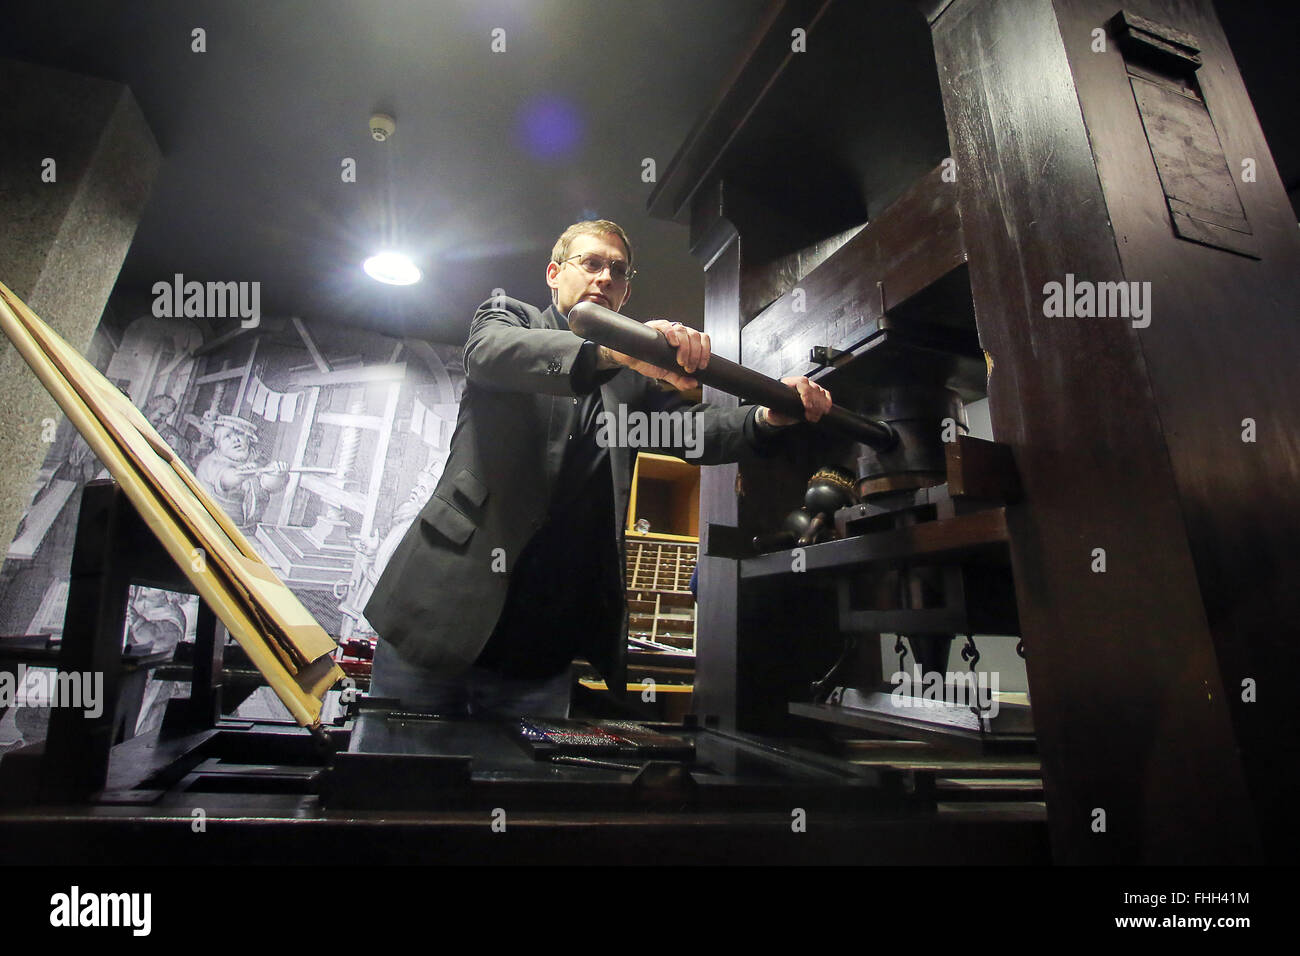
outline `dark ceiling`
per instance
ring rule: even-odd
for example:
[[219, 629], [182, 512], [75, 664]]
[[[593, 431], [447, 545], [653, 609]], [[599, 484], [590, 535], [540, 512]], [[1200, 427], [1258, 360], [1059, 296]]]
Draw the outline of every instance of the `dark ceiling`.
[[[642, 181], [643, 158], [664, 168], [752, 35], [767, 0], [612, 2], [608, 0], [185, 0], [38, 0], [7, 4], [0, 28], [0, 54], [129, 83], [165, 157], [116, 291], [144, 293], [159, 279], [261, 280], [263, 312], [359, 324], [385, 331], [462, 342], [473, 308], [497, 287], [528, 301], [546, 302], [543, 271], [557, 232], [577, 218], [604, 217], [621, 222], [632, 236], [640, 275], [628, 311], [642, 318], [700, 316], [703, 284], [683, 227], [648, 218], [644, 204], [654, 184]], [[381, 286], [359, 271], [362, 258], [390, 243], [411, 251], [426, 279], [411, 288]], [[370, 139], [368, 119], [379, 108], [396, 117], [397, 133], [384, 145]], [[207, 53], [191, 53], [191, 29], [205, 29]], [[357, 183], [341, 182], [341, 161], [356, 159]], [[496, 28], [505, 30], [505, 53], [490, 50]]]
[[[132, 88], [163, 152], [164, 162], [119, 281], [117, 294], [146, 296], [153, 283], [181, 271], [189, 280], [261, 280], [264, 313], [355, 324], [395, 334], [462, 342], [472, 308], [497, 287], [535, 304], [547, 301], [542, 272], [556, 233], [573, 220], [598, 216], [617, 220], [630, 230], [640, 273], [627, 312], [641, 319], [667, 315], [695, 324], [701, 315], [703, 283], [683, 227], [648, 218], [644, 205], [654, 185], [642, 180], [643, 160], [652, 157], [661, 173], [756, 31], [768, 0], [119, 0], [20, 0], [5, 4], [0, 54], [124, 82]], [[1288, 190], [1300, 187], [1300, 145], [1294, 124], [1296, 12], [1276, 13], [1271, 3], [1217, 3]], [[407, 248], [425, 270], [426, 280], [407, 288], [381, 286], [361, 274], [359, 261], [385, 244]], [[396, 116], [397, 134], [384, 145], [370, 139], [367, 120], [377, 108]], [[357, 160], [357, 183], [340, 181], [343, 158]], [[207, 52], [191, 53], [191, 29], [206, 30]], [[492, 30], [504, 29], [506, 52], [492, 52]]]

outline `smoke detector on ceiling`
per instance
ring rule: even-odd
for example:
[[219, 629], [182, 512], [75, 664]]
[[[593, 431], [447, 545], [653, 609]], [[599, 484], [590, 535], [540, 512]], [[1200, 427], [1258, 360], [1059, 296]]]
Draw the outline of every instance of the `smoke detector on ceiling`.
[[392, 116], [382, 113], [375, 113], [370, 119], [370, 129], [373, 139], [382, 143], [392, 136], [395, 131], [395, 121]]

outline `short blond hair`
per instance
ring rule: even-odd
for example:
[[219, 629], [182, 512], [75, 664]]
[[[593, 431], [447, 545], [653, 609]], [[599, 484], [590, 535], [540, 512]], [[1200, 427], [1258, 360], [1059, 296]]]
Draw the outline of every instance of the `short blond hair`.
[[581, 235], [602, 236], [611, 234], [619, 238], [624, 246], [628, 259], [628, 267], [630, 271], [633, 264], [633, 253], [630, 241], [622, 228], [611, 220], [582, 221], [569, 226], [558, 238], [552, 249], [551, 262], [562, 263], [569, 255], [569, 250], [574, 239]]

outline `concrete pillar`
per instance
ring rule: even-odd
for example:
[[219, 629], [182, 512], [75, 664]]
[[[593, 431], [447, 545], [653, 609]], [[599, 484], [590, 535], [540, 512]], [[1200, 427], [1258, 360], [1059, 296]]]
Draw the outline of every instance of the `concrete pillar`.
[[[0, 58], [0, 135], [4, 143], [0, 158], [0, 279], [73, 346], [84, 352], [101, 317], [128, 250], [160, 164], [160, 151], [131, 91], [121, 84]], [[0, 489], [0, 538], [7, 548], [22, 515], [33, 480], [49, 448], [41, 438], [45, 419], [59, 420], [59, 409], [8, 341], [0, 335]]]

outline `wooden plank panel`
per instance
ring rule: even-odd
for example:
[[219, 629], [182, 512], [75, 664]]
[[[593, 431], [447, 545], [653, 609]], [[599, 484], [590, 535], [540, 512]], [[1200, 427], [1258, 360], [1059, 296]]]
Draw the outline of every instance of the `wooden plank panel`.
[[944, 166], [939, 165], [910, 188], [885, 211], [742, 329], [742, 364], [775, 378], [805, 373], [809, 366], [808, 353], [813, 346], [826, 346], [847, 351], [870, 336], [883, 314], [920, 292], [966, 261], [955, 183], [943, 181]]
[[[835, 571], [851, 565], [889, 566], [906, 564], [915, 559], [932, 561], [1000, 549], [1008, 539], [1005, 508], [990, 508], [938, 522], [928, 522], [821, 543], [803, 548], [806, 571], [810, 575], [820, 571]], [[789, 575], [792, 564], [791, 550], [784, 550], [742, 561], [742, 578], [754, 578]]]

